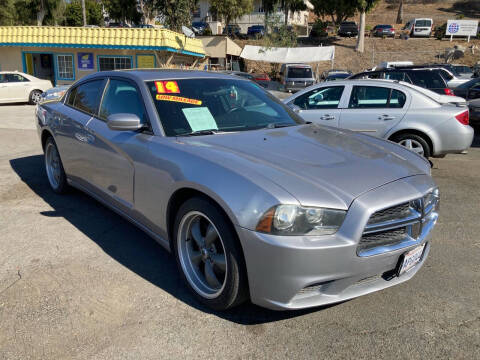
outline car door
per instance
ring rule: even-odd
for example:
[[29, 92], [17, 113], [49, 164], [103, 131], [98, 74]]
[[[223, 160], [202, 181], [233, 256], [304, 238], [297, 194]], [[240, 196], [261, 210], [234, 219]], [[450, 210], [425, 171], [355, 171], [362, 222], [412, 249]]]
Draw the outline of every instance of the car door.
[[85, 186], [87, 185], [86, 180], [91, 169], [88, 165], [88, 158], [95, 155], [92, 151], [92, 147], [94, 139], [87, 129], [87, 123], [98, 110], [100, 100], [103, 90], [105, 82], [105, 78], [101, 78], [81, 83], [73, 88], [67, 93], [64, 105], [58, 115], [58, 121], [55, 121], [52, 126], [57, 144], [65, 171], [69, 178]]
[[4, 76], [4, 81], [0, 85], [2, 91], [3, 99], [7, 102], [24, 101], [28, 101], [28, 95], [25, 95], [27, 90], [29, 86], [29, 81], [25, 78], [19, 74], [13, 73], [5, 73]]
[[339, 125], [339, 121], [341, 109], [339, 107], [345, 89], [345, 85], [337, 85], [333, 86], [328, 86], [318, 87], [302, 94], [297, 97], [288, 104], [292, 107], [294, 104], [296, 110], [297, 108], [299, 114], [304, 120], [325, 125], [337, 127]]
[[339, 127], [369, 134], [378, 137], [384, 137], [388, 131], [400, 121], [404, 116], [407, 110], [410, 101], [409, 96], [405, 92], [385, 86], [354, 85], [352, 89], [347, 109], [343, 109], [341, 113]]
[[88, 159], [90, 170], [88, 180], [102, 195], [114, 200], [117, 206], [128, 212], [134, 206], [134, 192], [135, 158], [142, 158], [141, 153], [148, 151], [148, 142], [152, 135], [151, 131], [116, 131], [109, 128], [107, 122], [108, 116], [120, 113], [129, 113], [137, 115], [146, 126], [148, 130], [149, 122], [141, 93], [134, 82], [124, 78], [111, 77], [108, 81], [99, 110], [98, 115], [94, 116], [88, 124], [89, 133], [94, 137], [93, 148], [94, 155]]

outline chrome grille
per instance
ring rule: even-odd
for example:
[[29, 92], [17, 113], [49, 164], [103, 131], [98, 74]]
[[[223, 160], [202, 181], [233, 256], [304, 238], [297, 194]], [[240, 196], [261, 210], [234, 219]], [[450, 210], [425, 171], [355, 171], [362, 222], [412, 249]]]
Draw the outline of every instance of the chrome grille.
[[384, 209], [379, 210], [371, 215], [363, 232], [357, 248], [357, 254], [360, 256], [369, 256], [398, 249], [412, 245], [418, 242], [420, 238], [430, 231], [438, 216], [437, 211], [439, 198], [437, 188], [420, 198]]

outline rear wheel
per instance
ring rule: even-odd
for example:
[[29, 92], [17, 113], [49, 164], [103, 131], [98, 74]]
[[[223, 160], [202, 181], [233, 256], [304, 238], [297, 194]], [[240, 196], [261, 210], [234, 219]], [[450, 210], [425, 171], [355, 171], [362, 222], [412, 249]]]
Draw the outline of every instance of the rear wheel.
[[235, 306], [246, 300], [248, 289], [243, 255], [235, 231], [224, 214], [213, 204], [205, 199], [198, 197], [187, 200], [180, 208], [175, 219], [173, 246], [178, 266], [185, 282], [198, 300], [205, 305], [216, 310], [224, 310]]
[[42, 98], [42, 91], [38, 90], [32, 90], [29, 97], [29, 103], [33, 105], [39, 104]]
[[50, 137], [46, 140], [45, 147], [45, 153], [44, 157], [45, 163], [45, 167], [49, 183], [53, 191], [57, 193], [63, 193], [67, 190], [68, 186], [66, 179], [66, 175], [60, 157], [56, 144], [52, 137]]
[[418, 154], [427, 158], [431, 156], [431, 151], [430, 147], [427, 142], [424, 138], [418, 135], [409, 133], [405, 133], [394, 137], [393, 141], [394, 141], [412, 151]]

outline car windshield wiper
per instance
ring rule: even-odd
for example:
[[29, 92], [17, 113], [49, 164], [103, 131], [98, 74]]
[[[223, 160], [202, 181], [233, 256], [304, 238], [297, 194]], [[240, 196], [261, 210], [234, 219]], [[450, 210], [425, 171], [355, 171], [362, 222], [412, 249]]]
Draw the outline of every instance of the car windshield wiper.
[[263, 128], [270, 129], [281, 128], [286, 127], [293, 126], [297, 124], [287, 123], [269, 123]]
[[203, 130], [200, 130], [187, 133], [178, 134], [177, 136], [194, 136], [209, 135], [213, 135], [217, 134], [217, 129], [207, 129]]

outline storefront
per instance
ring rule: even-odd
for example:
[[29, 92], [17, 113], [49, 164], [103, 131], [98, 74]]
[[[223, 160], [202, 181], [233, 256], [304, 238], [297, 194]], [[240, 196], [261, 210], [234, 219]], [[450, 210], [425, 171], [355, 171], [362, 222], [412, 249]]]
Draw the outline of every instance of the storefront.
[[188, 38], [184, 35], [166, 29], [120, 28], [43, 27], [29, 26], [27, 27], [0, 27], [0, 71], [11, 71], [18, 70], [40, 78], [51, 80], [55, 84], [69, 84], [82, 77], [96, 71], [137, 68], [153, 68], [175, 66], [181, 66], [185, 67], [200, 66], [206, 56], [201, 40]]

